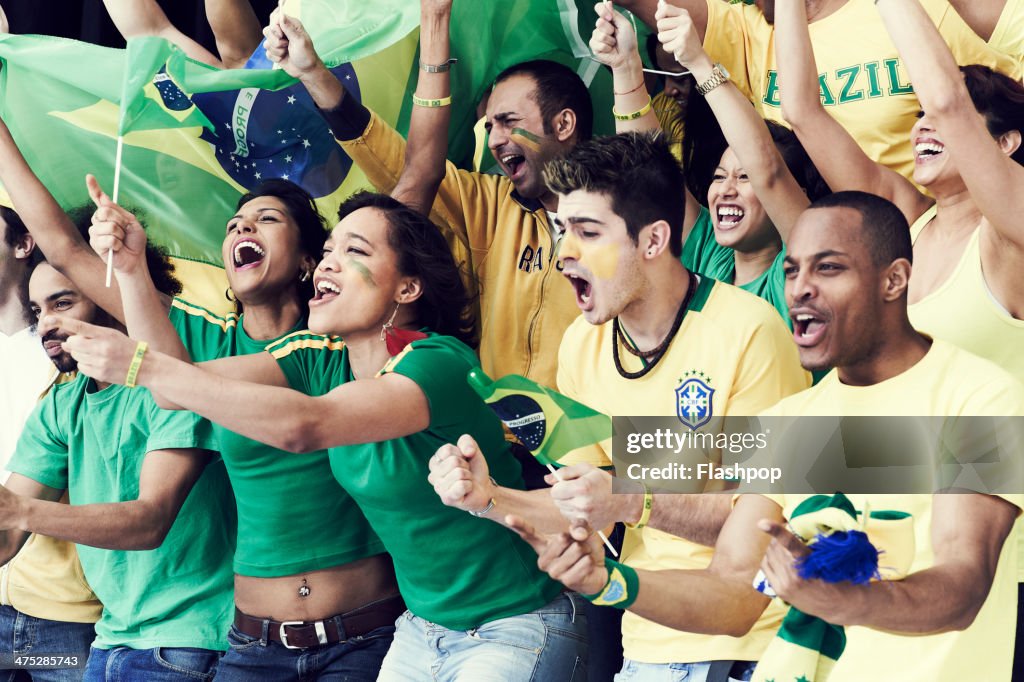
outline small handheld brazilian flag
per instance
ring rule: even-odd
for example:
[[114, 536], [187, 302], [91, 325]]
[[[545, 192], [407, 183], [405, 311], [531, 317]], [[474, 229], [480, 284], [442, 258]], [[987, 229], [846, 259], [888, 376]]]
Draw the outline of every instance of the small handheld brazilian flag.
[[570, 398], [519, 375], [507, 375], [495, 381], [476, 367], [468, 375], [469, 384], [494, 411], [505, 425], [537, 459], [543, 465], [552, 467], [568, 452], [589, 445], [600, 443], [612, 436], [612, 422], [610, 417]]
[[[468, 383], [492, 409], [503, 423], [535, 457], [558, 478], [555, 466], [559, 459], [572, 450], [599, 443], [611, 437], [613, 432], [611, 418], [581, 403], [519, 375], [507, 375], [495, 381], [478, 368], [473, 368], [467, 376]], [[618, 557], [618, 552], [602, 531], [597, 533], [613, 556]]]

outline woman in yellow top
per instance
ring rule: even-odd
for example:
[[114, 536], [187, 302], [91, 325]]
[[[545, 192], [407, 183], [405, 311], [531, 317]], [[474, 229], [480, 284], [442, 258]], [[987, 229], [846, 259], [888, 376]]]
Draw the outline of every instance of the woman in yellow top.
[[786, 82], [782, 98], [783, 113], [833, 190], [864, 190], [894, 201], [912, 224], [915, 263], [909, 291], [910, 319], [916, 328], [997, 363], [1024, 381], [1024, 356], [1016, 351], [1024, 340], [1024, 281], [1018, 276], [1024, 267], [1024, 152], [1020, 141], [1024, 126], [1024, 86], [981, 65], [959, 67], [919, 2], [878, 0], [879, 11], [913, 83], [924, 112], [911, 132], [915, 153], [914, 181], [936, 198], [929, 197], [904, 178], [870, 160], [846, 131], [830, 116], [820, 102], [818, 76], [810, 46], [803, 0], [779, 0], [776, 5], [776, 40], [780, 77]]

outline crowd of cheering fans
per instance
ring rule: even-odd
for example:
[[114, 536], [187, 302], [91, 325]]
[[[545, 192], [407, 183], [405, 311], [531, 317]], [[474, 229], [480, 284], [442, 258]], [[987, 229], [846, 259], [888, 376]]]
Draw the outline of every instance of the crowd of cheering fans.
[[[8, 472], [0, 506], [0, 680], [104, 680], [671, 681], [1024, 681], [1018, 581], [1024, 579], [1016, 529], [1024, 491], [896, 494], [843, 491], [871, 536], [869, 517], [910, 523], [881, 553], [881, 565], [907, 558], [900, 575], [856, 581], [810, 578], [802, 569], [811, 550], [799, 524], [811, 494], [669, 494], [617, 483], [611, 440], [558, 454], [558, 473], [545, 472], [465, 379], [475, 367], [495, 378], [517, 373], [610, 416], [680, 417], [681, 385], [698, 377], [706, 416], [1024, 417], [1024, 0], [694, 0], [601, 2], [588, 47], [612, 76], [616, 135], [596, 136], [590, 92], [575, 71], [554, 61], [530, 60], [501, 71], [482, 105], [486, 144], [501, 174], [464, 171], [446, 160], [451, 98], [449, 27], [453, 0], [422, 0], [418, 78], [407, 139], [359, 101], [322, 62], [301, 22], [277, 8], [263, 27], [246, 0], [206, 0], [219, 55], [173, 29], [153, 1], [105, 0], [124, 37], [158, 34], [217, 68], [241, 66], [256, 46], [305, 88], [339, 145], [373, 185], [344, 201], [337, 215], [321, 215], [309, 192], [284, 178], [253, 185], [224, 220], [223, 261], [232, 313], [184, 298], [173, 268], [136, 217], [89, 176], [90, 207], [61, 207], [32, 170], [60, 159], [25, 156], [0, 120], [0, 179], [12, 205], [0, 207], [0, 455]], [[677, 74], [654, 82], [644, 65]]]

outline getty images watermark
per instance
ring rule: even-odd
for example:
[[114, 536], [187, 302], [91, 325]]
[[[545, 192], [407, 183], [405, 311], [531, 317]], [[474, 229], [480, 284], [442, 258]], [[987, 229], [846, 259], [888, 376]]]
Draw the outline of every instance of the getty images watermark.
[[832, 417], [713, 417], [695, 425], [672, 417], [615, 417], [612, 454], [617, 476], [616, 491], [633, 492], [638, 481], [659, 492], [696, 493], [735, 490], [758, 493], [829, 494], [836, 492], [875, 494], [906, 494], [944, 492], [978, 492], [988, 494], [1024, 494], [1024, 417]]

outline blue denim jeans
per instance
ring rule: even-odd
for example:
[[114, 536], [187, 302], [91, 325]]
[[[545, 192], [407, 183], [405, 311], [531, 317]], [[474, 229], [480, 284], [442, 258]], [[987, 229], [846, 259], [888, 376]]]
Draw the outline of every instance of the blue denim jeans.
[[265, 682], [315, 681], [322, 682], [375, 682], [383, 660], [391, 645], [395, 628], [391, 626], [381, 627], [361, 636], [351, 638], [339, 643], [305, 649], [289, 649], [279, 643], [246, 635], [232, 626], [228, 634], [229, 650], [221, 660], [217, 670], [216, 682], [250, 682], [254, 680]]
[[563, 594], [547, 605], [529, 613], [495, 620], [468, 631], [456, 631], [424, 620], [407, 611], [398, 621], [393, 645], [385, 657], [379, 682], [412, 682], [418, 680], [436, 682], [585, 682], [588, 645], [586, 637], [587, 621], [576, 595]]
[[750, 680], [755, 666], [755, 662], [725, 662], [721, 661], [707, 662], [659, 664], [644, 663], [625, 659], [622, 670], [614, 677], [614, 682], [721, 682], [730, 681], [745, 682]]
[[207, 682], [213, 679], [222, 652], [198, 648], [168, 647], [145, 649], [134, 649], [122, 646], [109, 649], [93, 648], [88, 659], [84, 678], [85, 682], [133, 682], [137, 680], [148, 682], [179, 682], [198, 681]]
[[43, 670], [0, 670], [0, 682], [31, 680], [42, 682], [76, 682], [82, 679], [84, 663], [88, 656], [90, 646], [95, 637], [93, 624], [74, 623], [36, 618], [20, 612], [10, 606], [0, 606], [0, 655], [58, 655], [79, 657], [80, 667]]

